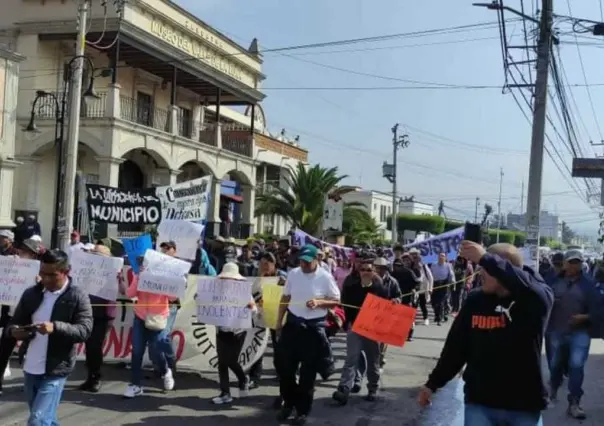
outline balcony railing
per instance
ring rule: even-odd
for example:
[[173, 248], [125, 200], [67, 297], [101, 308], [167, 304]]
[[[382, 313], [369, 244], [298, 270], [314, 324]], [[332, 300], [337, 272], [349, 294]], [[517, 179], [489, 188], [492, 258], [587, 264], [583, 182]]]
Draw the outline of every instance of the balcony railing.
[[[84, 118], [100, 118], [105, 116], [107, 93], [103, 92], [104, 93], [98, 93], [98, 98], [83, 97], [81, 100], [80, 111], [80, 116]], [[39, 99], [37, 105], [37, 118], [44, 119], [54, 119], [58, 116], [56, 109], [58, 104], [52, 96], [48, 96]], [[59, 108], [61, 108], [63, 94], [59, 92], [53, 92], [59, 104]], [[66, 115], [70, 112], [67, 110]]]
[[205, 123], [201, 125], [199, 136], [199, 141], [204, 144], [216, 147], [216, 127], [217, 127], [216, 123]]
[[155, 106], [137, 102], [137, 100], [124, 96], [120, 96], [120, 113], [122, 119], [134, 122], [145, 126], [154, 128], [161, 131], [169, 132], [169, 115], [167, 110], [155, 107]]
[[223, 129], [222, 136], [222, 145], [223, 149], [248, 157], [253, 157], [253, 152], [252, 139], [249, 130], [233, 130], [231, 131]]

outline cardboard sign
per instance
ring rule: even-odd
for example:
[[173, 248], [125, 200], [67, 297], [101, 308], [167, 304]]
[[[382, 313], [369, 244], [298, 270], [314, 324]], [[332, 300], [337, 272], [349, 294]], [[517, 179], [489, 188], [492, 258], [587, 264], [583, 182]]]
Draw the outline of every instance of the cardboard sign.
[[36, 260], [21, 259], [15, 256], [0, 256], [0, 304], [5, 305], [17, 305], [23, 292], [28, 288], [36, 284], [36, 278], [40, 270], [40, 262]]
[[123, 259], [114, 257], [106, 257], [88, 253], [78, 250], [73, 253], [70, 260], [71, 264], [70, 276], [71, 276], [74, 284], [84, 290], [87, 294], [99, 297], [109, 301], [116, 301], [119, 291], [119, 287], [117, 275], [123, 269]]
[[252, 283], [247, 280], [242, 281], [238, 280], [224, 279], [213, 277], [199, 277], [197, 284], [197, 318], [199, 322], [212, 325], [231, 328], [252, 329], [252, 314], [250, 310], [247, 306], [250, 302], [252, 297], [251, 287]]
[[380, 298], [371, 294], [368, 294], [354, 323], [352, 331], [360, 335], [372, 340], [383, 343], [402, 347], [406, 341], [412, 325], [415, 320], [416, 310], [408, 306], [394, 303], [388, 300]]
[[131, 267], [135, 274], [139, 274], [139, 266], [137, 260], [138, 256], [144, 256], [146, 251], [153, 248], [152, 238], [149, 234], [145, 234], [135, 238], [129, 238], [121, 239]]

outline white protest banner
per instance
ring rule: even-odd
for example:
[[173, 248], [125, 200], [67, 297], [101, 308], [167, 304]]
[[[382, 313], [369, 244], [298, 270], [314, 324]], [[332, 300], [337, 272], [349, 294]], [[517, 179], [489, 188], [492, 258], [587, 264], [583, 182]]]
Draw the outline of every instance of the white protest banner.
[[203, 225], [197, 223], [180, 220], [162, 220], [157, 229], [158, 234], [157, 241], [158, 247], [164, 242], [174, 241], [176, 245], [176, 256], [183, 259], [187, 259], [191, 260], [195, 259], [196, 252], [199, 247], [199, 243], [203, 229]]
[[[182, 308], [178, 311], [171, 336], [179, 369], [207, 373], [215, 373], [218, 365], [218, 359], [216, 349], [216, 331], [213, 325], [204, 324], [197, 321], [196, 312], [195, 296], [198, 276], [190, 275], [185, 297], [181, 299]], [[129, 363], [131, 359], [132, 326], [134, 318], [133, 306], [130, 300], [118, 300], [118, 308], [116, 317], [109, 329], [103, 345], [104, 362], [120, 362]], [[269, 340], [269, 334], [267, 328], [254, 328], [245, 331], [245, 339], [243, 347], [239, 355], [239, 362], [246, 371], [264, 354]], [[85, 360], [84, 344], [80, 344], [76, 348], [79, 361]], [[145, 365], [151, 366], [151, 362], [145, 354]]]
[[151, 274], [157, 276], [163, 276], [179, 278], [184, 278], [189, 271], [191, 267], [190, 263], [171, 256], [166, 255], [157, 251], [149, 249], [145, 253], [143, 264], [146, 271]]
[[206, 221], [207, 216], [212, 180], [211, 176], [206, 176], [200, 178], [168, 186], [161, 186], [156, 188], [156, 195], [160, 200], [162, 208], [162, 220]]
[[186, 286], [186, 280], [184, 276], [180, 277], [156, 275], [146, 270], [139, 274], [138, 291], [142, 291], [155, 294], [179, 298], [184, 297]]
[[79, 287], [88, 294], [94, 296], [110, 301], [116, 301], [119, 291], [117, 275], [123, 268], [123, 258], [107, 257], [84, 252], [80, 250], [75, 250], [70, 258], [71, 268], [70, 275], [74, 284]]
[[403, 246], [408, 250], [414, 248], [418, 249], [422, 258], [422, 262], [427, 263], [437, 263], [440, 253], [446, 253], [448, 261], [455, 260], [458, 254], [460, 244], [463, 239], [464, 231], [464, 226], [456, 229], [440, 234], [416, 243]]
[[23, 292], [28, 288], [36, 284], [36, 279], [40, 270], [40, 262], [36, 260], [23, 259], [15, 256], [0, 256], [0, 305], [16, 305], [19, 301]]
[[237, 280], [223, 279], [211, 277], [199, 277], [197, 281], [197, 318], [199, 322], [225, 327], [233, 328], [252, 329], [252, 314], [250, 310], [247, 306], [250, 302], [252, 297], [251, 290], [252, 283], [247, 280]]

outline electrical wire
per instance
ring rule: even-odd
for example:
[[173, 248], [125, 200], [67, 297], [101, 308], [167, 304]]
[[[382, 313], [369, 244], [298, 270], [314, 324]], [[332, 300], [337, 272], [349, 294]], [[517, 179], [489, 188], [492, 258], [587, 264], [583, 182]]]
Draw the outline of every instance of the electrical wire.
[[[592, 113], [600, 139], [600, 141], [604, 141], [604, 139], [597, 116], [592, 96], [588, 86], [587, 87], [588, 82], [583, 59], [580, 48], [578, 45], [576, 47], [580, 65], [584, 81], [585, 81], [588, 98]], [[572, 15], [572, 10], [570, 0], [567, 0], [568, 9], [570, 14]], [[576, 33], [575, 38], [576, 40]]]

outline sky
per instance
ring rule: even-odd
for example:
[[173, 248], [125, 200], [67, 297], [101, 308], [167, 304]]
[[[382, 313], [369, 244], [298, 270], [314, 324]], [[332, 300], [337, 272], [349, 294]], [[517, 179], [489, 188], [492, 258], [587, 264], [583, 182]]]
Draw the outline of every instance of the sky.
[[[447, 216], [473, 220], [477, 196], [482, 210], [485, 202], [492, 205], [496, 213], [501, 173], [503, 169], [501, 212], [520, 213], [526, 203], [531, 127], [509, 90], [502, 93], [505, 77], [498, 26], [473, 27], [434, 34], [411, 35], [407, 33], [497, 21], [497, 12], [473, 6], [471, 0], [424, 0], [420, 1], [378, 0], [265, 0], [254, 2], [239, 0], [179, 0], [175, 2], [246, 48], [255, 36], [262, 49], [267, 49], [396, 34], [408, 34], [373, 42], [264, 53], [263, 71], [267, 77], [262, 89], [267, 96], [263, 103], [269, 129], [276, 135], [284, 128], [290, 137], [300, 135], [300, 145], [310, 151], [310, 162], [327, 167], [337, 166], [340, 173], [348, 176], [346, 183], [382, 191], [392, 191], [392, 185], [381, 175], [383, 161], [392, 162], [392, 126], [400, 122], [400, 133], [408, 134], [410, 145], [398, 152], [398, 192], [404, 196], [414, 195], [416, 200], [435, 204], [443, 199]], [[604, 77], [599, 75], [604, 63], [604, 38], [574, 33], [570, 22], [558, 17], [554, 23], [561, 39], [559, 68], [565, 78], [568, 104], [582, 155], [590, 157], [604, 152], [602, 147], [591, 147], [590, 141], [601, 142], [603, 129]], [[548, 148], [557, 161], [560, 171], [547, 155], [544, 165], [542, 209], [556, 213], [575, 230], [592, 237], [598, 234], [598, 198], [590, 206], [585, 202], [586, 182], [569, 177], [572, 160], [561, 119], [548, 99], [552, 125], [548, 123]], [[567, 0], [556, 0], [554, 13], [604, 22], [600, 0], [573, 1], [570, 13]], [[524, 45], [523, 23], [506, 14], [507, 39], [510, 45]], [[521, 95], [531, 97], [527, 89], [513, 89], [525, 113], [530, 112]], [[515, 78], [534, 76], [534, 71], [521, 64]], [[523, 0], [527, 14], [534, 14], [536, 0]], [[523, 50], [511, 49], [516, 62], [524, 59]], [[506, 5], [520, 9], [520, 0], [507, 0]], [[599, 192], [600, 182], [592, 181], [593, 190]]]

